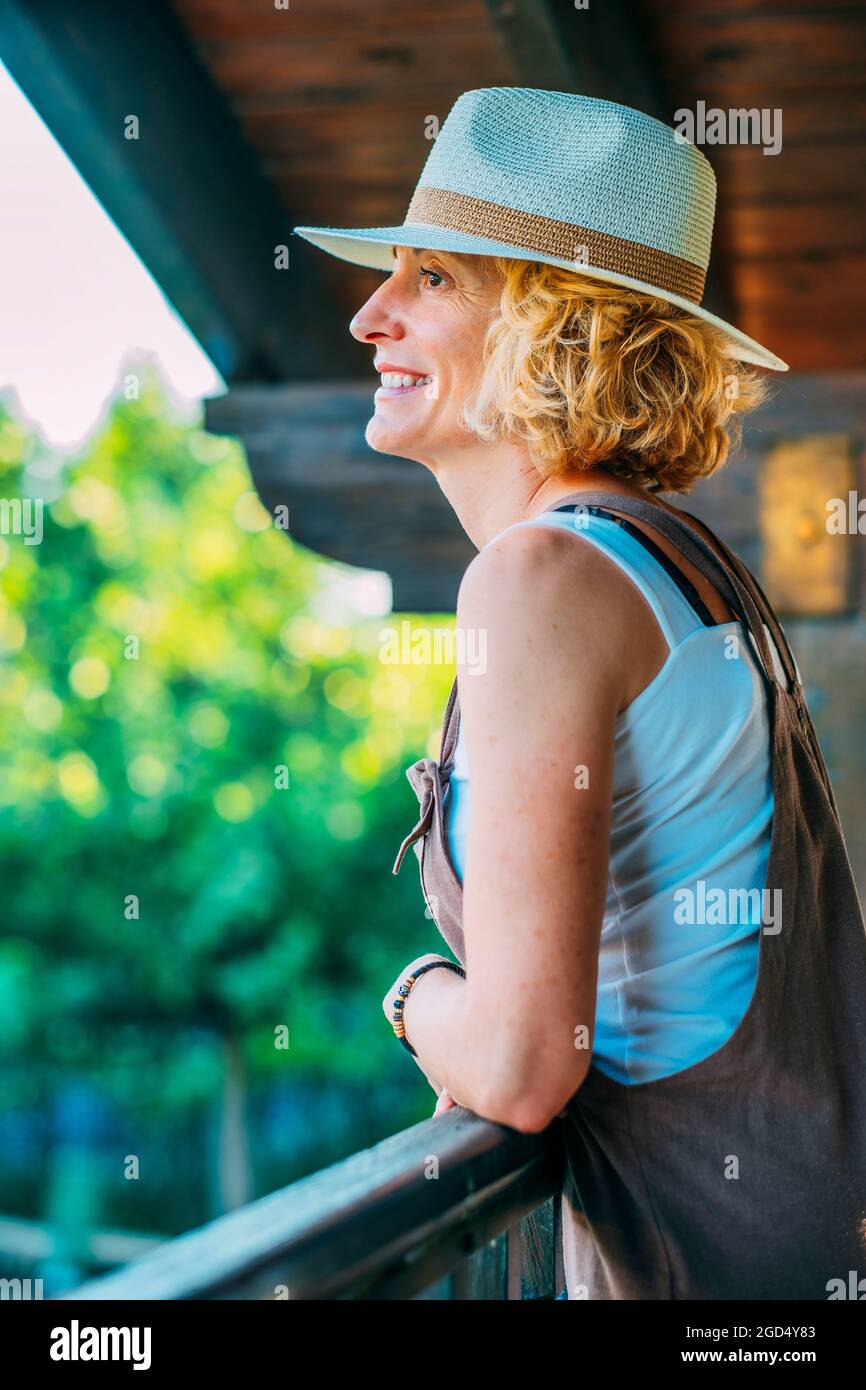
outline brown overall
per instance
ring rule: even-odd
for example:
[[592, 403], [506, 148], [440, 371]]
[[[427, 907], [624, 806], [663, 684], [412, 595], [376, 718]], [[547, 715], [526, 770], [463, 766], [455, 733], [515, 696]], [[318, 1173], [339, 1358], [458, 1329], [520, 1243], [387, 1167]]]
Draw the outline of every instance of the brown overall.
[[[612, 493], [580, 492], [554, 505], [597, 505], [655, 526], [714, 586], [747, 625], [759, 652], [769, 699], [774, 806], [766, 889], [781, 889], [782, 930], [761, 933], [757, 984], [747, 1011], [728, 1041], [702, 1061], [663, 1079], [624, 1086], [593, 1066], [557, 1121], [566, 1147], [566, 1177], [562, 1200], [563, 1257], [569, 1298], [614, 1299], [826, 1299], [843, 1284], [853, 1289], [866, 1274], [866, 932], [833, 794], [788, 643], [762, 591], [743, 563], [721, 543], [723, 565], [697, 529], [648, 502]], [[421, 818], [400, 847], [395, 873], [409, 844], [414, 843], [424, 892], [438, 927], [457, 959], [465, 965], [461, 885], [448, 854], [444, 815], [460, 716], [456, 679], [445, 712], [440, 763], [425, 757], [406, 770], [421, 803]], [[788, 682], [777, 679], [764, 623], [780, 654]]]

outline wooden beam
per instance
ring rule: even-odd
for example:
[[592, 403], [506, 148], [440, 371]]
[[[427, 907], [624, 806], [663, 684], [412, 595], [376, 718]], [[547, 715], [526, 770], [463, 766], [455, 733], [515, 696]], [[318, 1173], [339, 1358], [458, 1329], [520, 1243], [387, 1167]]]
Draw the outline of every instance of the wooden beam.
[[561, 34], [550, 4], [543, 0], [486, 0], [486, 5], [495, 26], [503, 39], [518, 77], [528, 86], [564, 91], [580, 91], [574, 63], [563, 45]]
[[[346, 564], [388, 573], [393, 581], [395, 611], [453, 612], [460, 580], [476, 551], [429, 471], [420, 464], [372, 452], [365, 443], [364, 430], [371, 413], [372, 381], [239, 387], [205, 405], [208, 430], [237, 436], [245, 447], [254, 483], [269, 511], [281, 504], [289, 509], [289, 535], [304, 546]], [[690, 495], [670, 496], [673, 503], [706, 519], [758, 574], [761, 568], [759, 481], [762, 460], [779, 439], [844, 432], [856, 442], [866, 439], [866, 373], [826, 374], [781, 377], [774, 385], [774, 397], [743, 427], [744, 454], [734, 458], [716, 477], [698, 482]]]
[[487, 7], [509, 50], [516, 71], [527, 86], [569, 91], [630, 105], [664, 120], [665, 107], [661, 87], [649, 62], [634, 5], [628, 0], [605, 0], [577, 10], [572, 0], [486, 0]]
[[288, 531], [292, 539], [318, 553], [350, 565], [386, 572], [392, 579], [394, 610], [417, 612], [451, 612], [455, 607], [460, 578], [476, 552], [430, 472], [420, 464], [373, 452], [365, 442], [364, 431], [373, 409], [374, 379], [357, 382], [270, 386], [247, 385], [206, 403], [206, 427], [213, 432], [234, 435], [242, 441], [257, 490], [269, 512], [280, 506], [288, 508]]
[[[0, 57], [227, 381], [356, 375], [364, 355], [344, 332], [342, 311], [329, 309], [314, 252], [290, 236], [293, 219], [264, 175], [222, 97], [196, 55], [167, 0], [125, 6], [101, 0], [71, 6], [66, 0], [0, 0]], [[276, 246], [290, 246], [290, 269], [275, 268]], [[58, 209], [58, 235], [62, 235], [62, 209]]]

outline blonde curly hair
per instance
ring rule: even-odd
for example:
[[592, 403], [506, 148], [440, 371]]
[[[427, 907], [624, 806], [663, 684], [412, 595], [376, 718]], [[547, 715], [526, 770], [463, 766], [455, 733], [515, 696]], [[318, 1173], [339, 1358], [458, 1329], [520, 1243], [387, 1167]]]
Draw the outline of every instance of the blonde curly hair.
[[651, 492], [689, 492], [696, 479], [715, 473], [740, 441], [740, 416], [759, 405], [767, 395], [766, 379], [725, 352], [723, 338], [713, 326], [666, 301], [547, 264], [491, 256], [487, 265], [502, 278], [499, 312], [487, 330], [479, 390], [464, 408], [464, 423], [481, 439], [493, 439], [502, 434], [525, 441], [542, 476], [596, 466], [638, 483]]

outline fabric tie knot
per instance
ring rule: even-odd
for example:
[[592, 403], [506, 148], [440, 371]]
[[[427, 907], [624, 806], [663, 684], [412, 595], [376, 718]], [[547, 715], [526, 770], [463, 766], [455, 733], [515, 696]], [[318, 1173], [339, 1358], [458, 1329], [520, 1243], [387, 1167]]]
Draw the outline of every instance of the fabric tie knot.
[[402, 842], [391, 873], [397, 874], [407, 849], [428, 832], [441, 790], [439, 765], [435, 759], [426, 756], [406, 769], [406, 775], [415, 790], [421, 809], [420, 816], [416, 824]]

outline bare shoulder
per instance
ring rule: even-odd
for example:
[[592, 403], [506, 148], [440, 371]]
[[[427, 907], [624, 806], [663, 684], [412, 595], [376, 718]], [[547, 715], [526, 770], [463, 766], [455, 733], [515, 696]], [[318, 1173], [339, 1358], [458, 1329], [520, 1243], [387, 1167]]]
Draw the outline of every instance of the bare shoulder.
[[666, 645], [644, 597], [613, 560], [577, 532], [550, 525], [513, 527], [481, 550], [465, 571], [458, 596], [457, 628], [482, 631], [488, 636], [492, 661], [507, 649], [515, 660], [528, 655], [552, 678], [561, 673], [571, 683], [577, 676], [616, 691], [620, 705], [625, 704], [647, 683], [666, 655]]
[[613, 563], [596, 546], [586, 542], [580, 534], [555, 525], [531, 525], [512, 528], [483, 548], [469, 565], [463, 577], [458, 596], [458, 608], [489, 609], [503, 605], [506, 600], [517, 605], [515, 616], [523, 609], [537, 612], [549, 605], [580, 606], [590, 619], [596, 606], [590, 601], [617, 588], [623, 597], [633, 588]]

